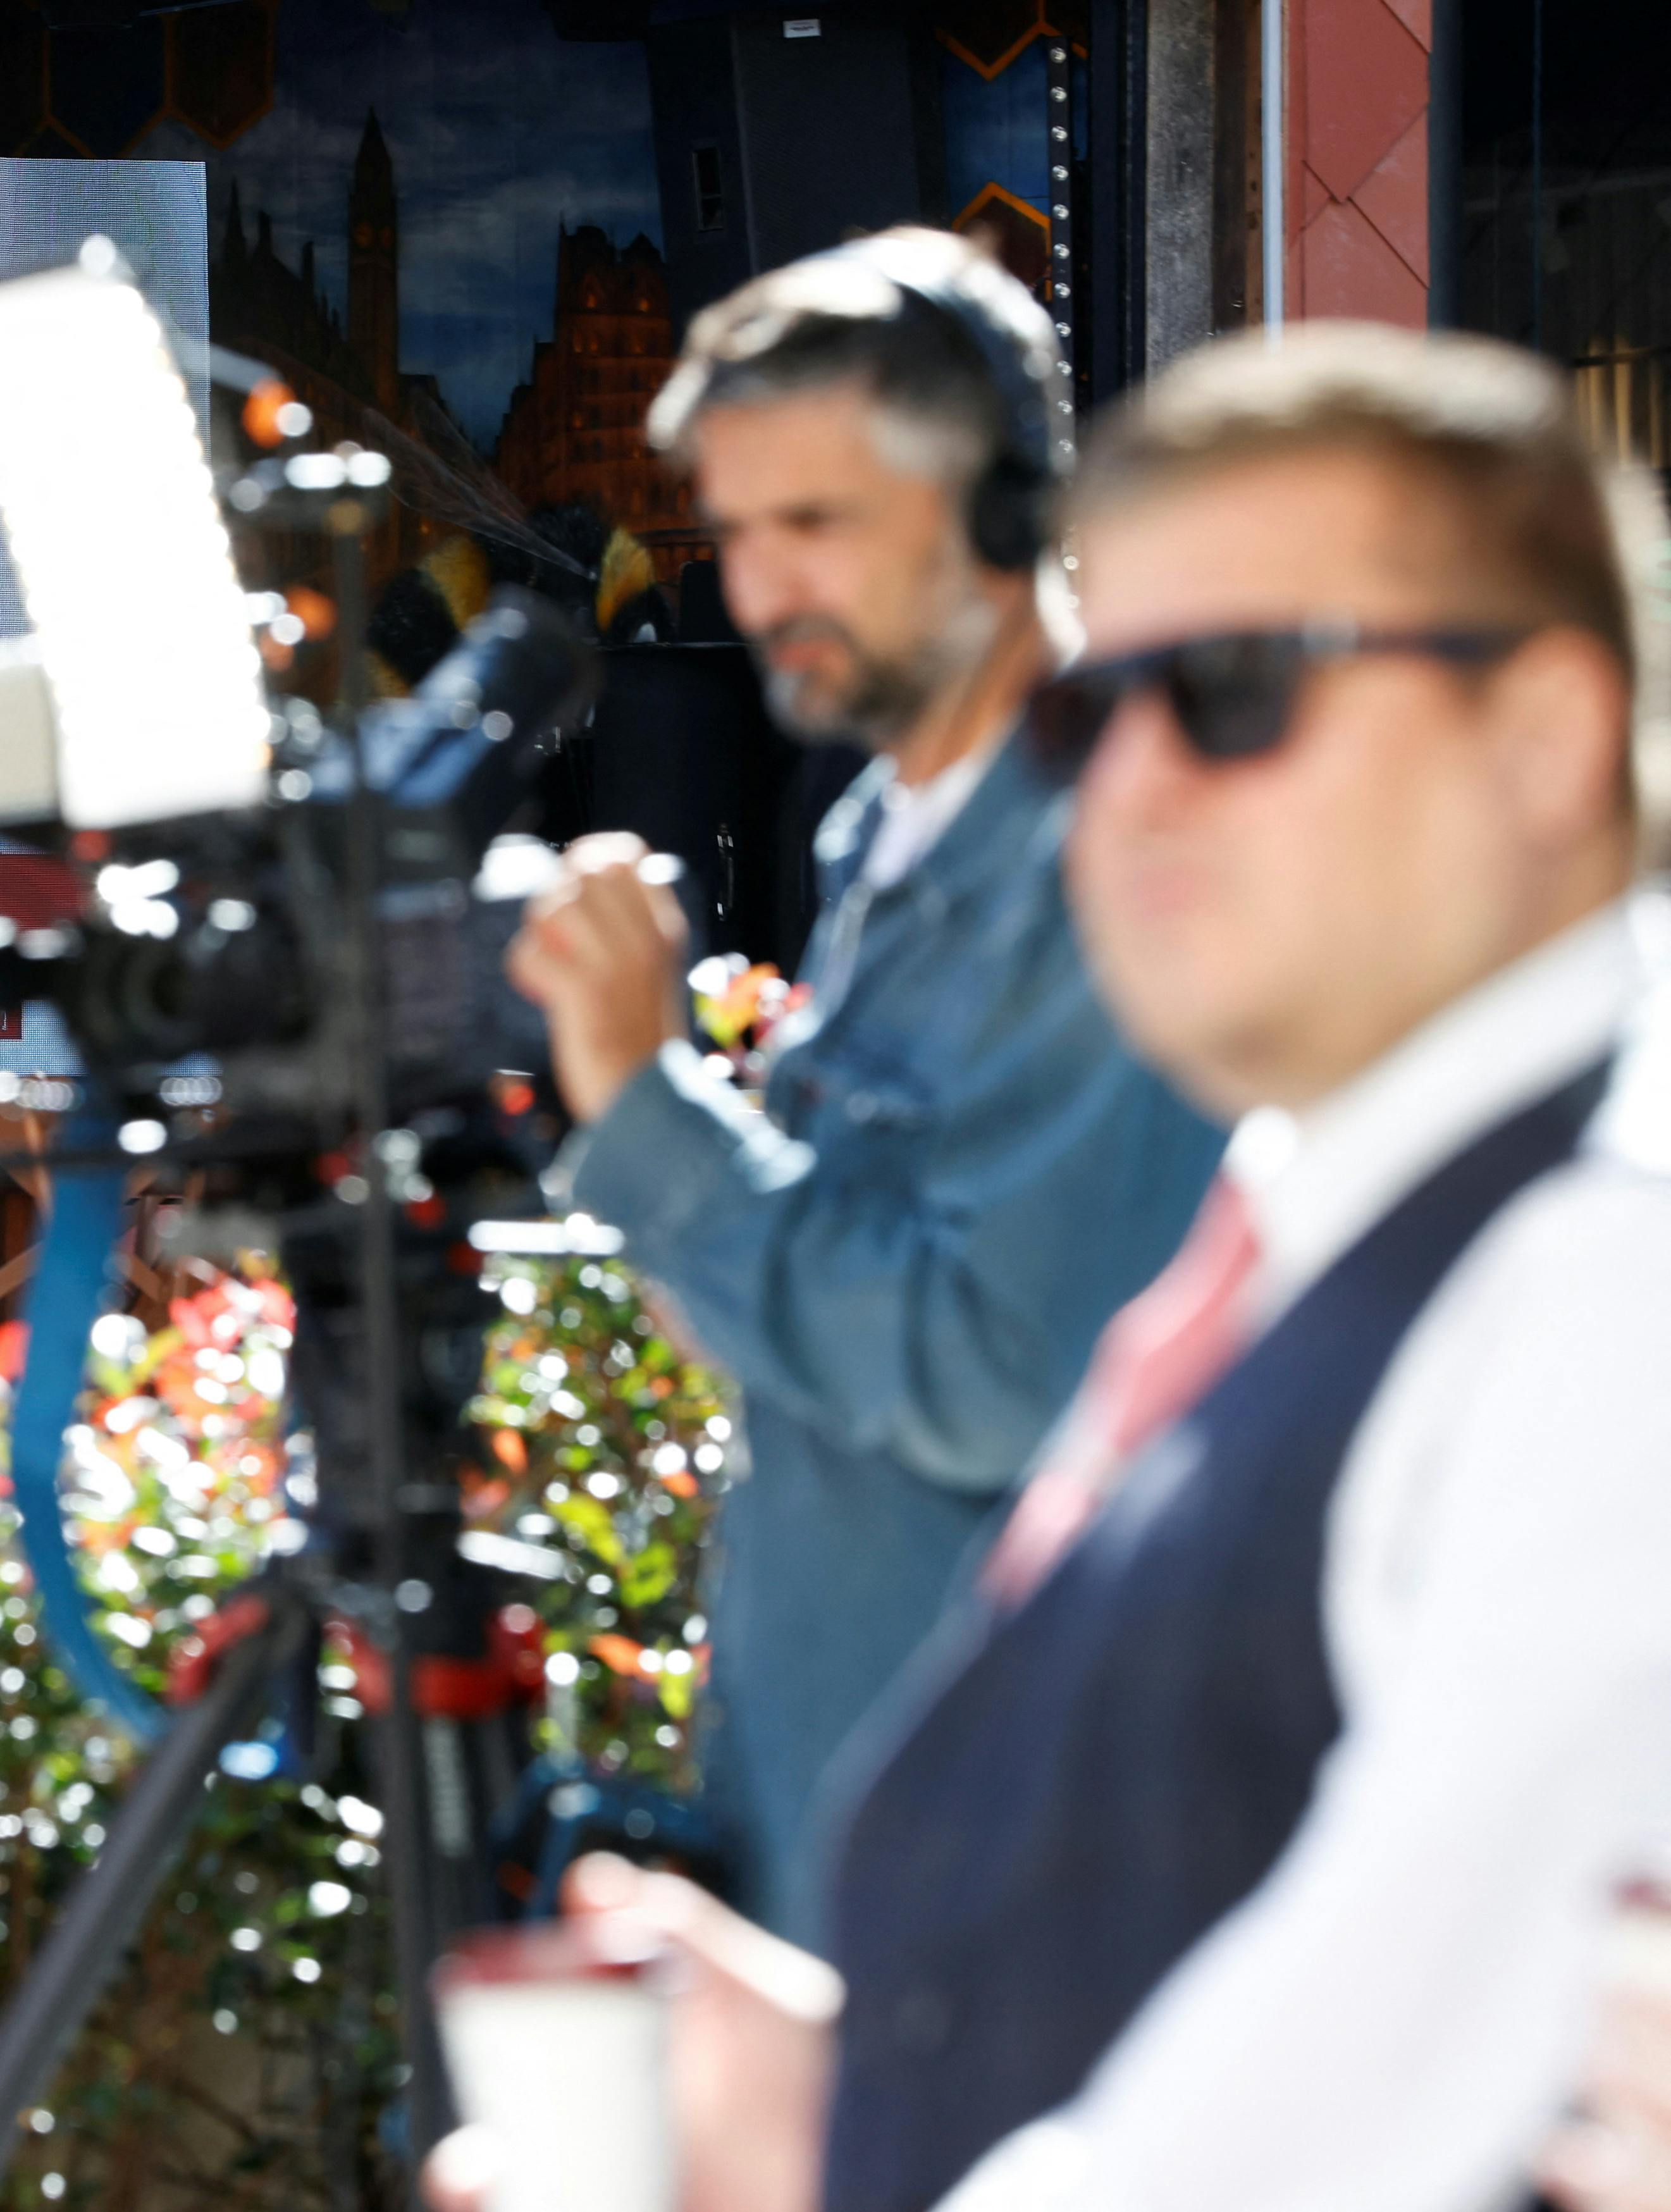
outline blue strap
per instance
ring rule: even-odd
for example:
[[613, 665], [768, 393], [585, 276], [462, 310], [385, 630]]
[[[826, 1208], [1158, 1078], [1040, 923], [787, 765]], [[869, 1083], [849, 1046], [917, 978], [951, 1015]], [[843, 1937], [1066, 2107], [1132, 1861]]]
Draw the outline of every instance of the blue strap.
[[[12, 1438], [12, 1477], [27, 1554], [40, 1600], [42, 1622], [58, 1659], [65, 1666], [83, 1698], [101, 1703], [114, 1721], [141, 1741], [155, 1741], [168, 1725], [165, 1711], [117, 1668], [95, 1634], [66, 1539], [58, 1495], [58, 1468], [82, 1388], [90, 1331], [103, 1308], [112, 1251], [121, 1227], [125, 1170], [114, 1166], [56, 1174], [53, 1207], [27, 1304], [29, 1331], [27, 1365], [16, 1395]], [[89, 1109], [72, 1115], [62, 1132], [66, 1149], [89, 1150], [113, 1144], [110, 1121]]]

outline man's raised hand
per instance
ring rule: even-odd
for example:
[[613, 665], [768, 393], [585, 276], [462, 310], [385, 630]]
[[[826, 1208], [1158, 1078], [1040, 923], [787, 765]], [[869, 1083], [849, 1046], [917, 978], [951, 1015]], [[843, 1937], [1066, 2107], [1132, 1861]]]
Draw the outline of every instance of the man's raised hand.
[[625, 832], [608, 832], [581, 838], [567, 849], [555, 883], [530, 902], [522, 927], [507, 955], [507, 971], [513, 984], [546, 1014], [555, 1075], [567, 1106], [581, 1123], [597, 1120], [666, 1040], [685, 1035], [686, 927], [678, 899], [665, 883], [646, 881], [642, 866], [650, 856], [641, 839]]

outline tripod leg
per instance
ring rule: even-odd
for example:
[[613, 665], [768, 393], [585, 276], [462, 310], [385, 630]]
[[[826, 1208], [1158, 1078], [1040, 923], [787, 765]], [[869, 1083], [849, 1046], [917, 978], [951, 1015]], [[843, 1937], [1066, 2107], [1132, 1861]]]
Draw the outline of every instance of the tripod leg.
[[442, 1924], [436, 1896], [435, 1777], [427, 1772], [422, 1723], [412, 1709], [408, 1683], [401, 1679], [394, 1707], [376, 1726], [376, 1750], [386, 1819], [384, 1835], [404, 2046], [411, 2071], [405, 2098], [408, 2148], [415, 2204], [416, 2172], [428, 2150], [455, 2123], [428, 1991], [428, 1975], [451, 1930]]
[[220, 1748], [235, 1737], [301, 1625], [288, 1606], [276, 1599], [268, 1625], [228, 1649], [204, 1697], [179, 1714], [137, 1778], [119, 1811], [98, 1863], [80, 1878], [22, 1986], [0, 2017], [0, 2175], [3, 2174], [17, 2138], [16, 2117], [46, 2089], [66, 2047], [119, 1967], [128, 1944], [201, 1808], [205, 1778], [216, 1771]]

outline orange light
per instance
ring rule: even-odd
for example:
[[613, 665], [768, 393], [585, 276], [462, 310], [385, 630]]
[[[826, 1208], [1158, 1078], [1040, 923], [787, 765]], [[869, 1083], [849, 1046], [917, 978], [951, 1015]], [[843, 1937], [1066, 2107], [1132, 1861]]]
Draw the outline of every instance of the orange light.
[[520, 1474], [526, 1472], [528, 1455], [526, 1443], [519, 1433], [512, 1430], [501, 1429], [492, 1431], [489, 1442], [494, 1456], [513, 1474]]
[[275, 448], [284, 442], [288, 434], [279, 422], [280, 411], [295, 404], [295, 394], [280, 379], [274, 378], [260, 381], [249, 394], [241, 414], [244, 428], [253, 442], [265, 448]]
[[605, 1633], [590, 1638], [587, 1648], [592, 1655], [600, 1660], [610, 1671], [617, 1675], [635, 1676], [642, 1674], [641, 1663], [644, 1646], [621, 1634]]
[[337, 611], [333, 602], [324, 594], [306, 586], [296, 585], [290, 587], [285, 594], [288, 609], [302, 624], [305, 635], [309, 641], [319, 641], [331, 635], [336, 626]]

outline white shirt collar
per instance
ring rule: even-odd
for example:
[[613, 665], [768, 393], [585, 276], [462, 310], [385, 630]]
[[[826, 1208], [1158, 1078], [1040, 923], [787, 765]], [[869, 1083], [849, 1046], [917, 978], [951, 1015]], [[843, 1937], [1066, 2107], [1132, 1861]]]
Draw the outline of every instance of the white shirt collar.
[[1257, 1322], [1267, 1324], [1439, 1164], [1492, 1125], [1582, 1071], [1615, 1044], [1644, 987], [1644, 964], [1627, 902], [1620, 901], [1571, 928], [1443, 1009], [1344, 1088], [1299, 1115], [1267, 1107], [1247, 1115], [1232, 1135], [1224, 1168], [1249, 1201], [1261, 1243], [1261, 1261], [1252, 1294]]
[[875, 890], [886, 889], [902, 879], [921, 860], [967, 803], [1000, 748], [1002, 738], [975, 748], [920, 785], [902, 785], [896, 776], [883, 788], [883, 813], [860, 870], [861, 880]]

